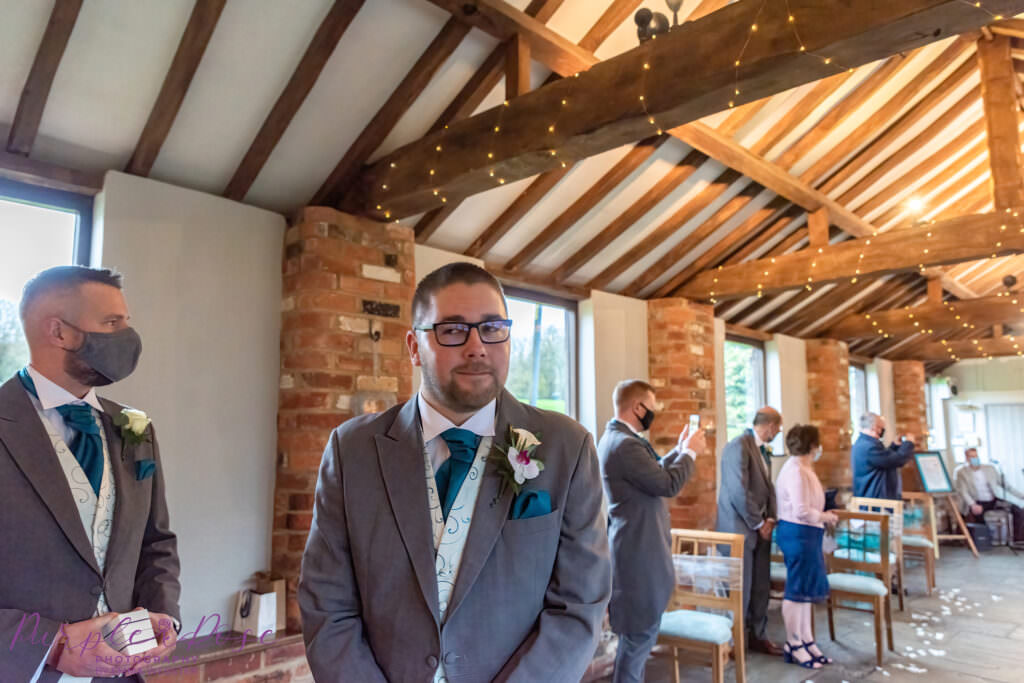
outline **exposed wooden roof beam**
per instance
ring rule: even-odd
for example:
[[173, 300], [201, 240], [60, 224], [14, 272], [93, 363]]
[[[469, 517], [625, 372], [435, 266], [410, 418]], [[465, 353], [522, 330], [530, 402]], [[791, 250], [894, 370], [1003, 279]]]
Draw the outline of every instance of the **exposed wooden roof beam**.
[[450, 12], [454, 18], [467, 26], [478, 28], [500, 40], [506, 41], [518, 35], [523, 37], [528, 44], [534, 57], [553, 71], [563, 76], [588, 69], [598, 61], [591, 51], [580, 47], [549, 28], [542, 22], [500, 0], [475, 0], [472, 4], [459, 0], [429, 0], [434, 4]]
[[64, 167], [0, 150], [0, 178], [52, 189], [93, 196], [102, 190], [104, 173], [100, 172], [83, 171]]
[[[505, 44], [499, 44], [488, 56], [430, 128], [427, 135], [438, 132], [453, 122], [470, 116], [497, 85], [503, 76], [507, 55], [507, 48]], [[461, 202], [452, 199], [441, 207], [426, 212], [413, 228], [417, 241], [426, 242], [455, 211]], [[542, 22], [546, 22], [562, 4], [564, 0], [532, 0], [524, 12]], [[591, 36], [596, 28], [616, 7], [634, 3], [640, 0], [616, 0], [587, 35]]]
[[911, 359], [927, 361], [937, 361], [958, 360], [970, 358], [980, 358], [1014, 356], [1024, 356], [1024, 341], [1011, 337], [947, 341], [944, 345], [942, 342], [930, 342], [894, 355], [894, 359]]
[[148, 176], [167, 137], [200, 63], [227, 0], [196, 0], [195, 4], [169, 69], [130, 159], [126, 165], [125, 172], [142, 176]]
[[909, 271], [927, 266], [967, 261], [993, 254], [1019, 253], [1024, 250], [1024, 219], [1006, 213], [969, 215], [933, 224], [882, 233], [874, 237], [854, 239], [824, 248], [805, 250], [777, 257], [773, 261], [764, 259], [702, 273], [681, 290], [681, 295], [695, 299], [722, 299], [800, 287], [812, 282], [817, 284], [889, 272]]
[[365, 0], [335, 0], [323, 19], [288, 82], [275, 103], [226, 187], [223, 196], [238, 201], [243, 200], [315, 83], [343, 35], [363, 5]]
[[552, 189], [567, 175], [571, 169], [565, 168], [547, 172], [537, 176], [530, 184], [512, 203], [508, 208], [489, 225], [482, 232], [472, 243], [466, 251], [467, 256], [480, 257], [484, 255], [524, 216]]
[[[652, 187], [572, 255], [552, 273], [551, 278], [554, 282], [564, 283], [575, 272], [594, 256], [610, 244], [662, 201], [697, 170], [708, 158], [698, 151], [691, 151], [671, 169]], [[728, 183], [716, 185], [723, 190], [740, 176], [734, 172], [730, 172]]]
[[1021, 85], [1017, 76], [1010, 53], [1011, 38], [1005, 35], [995, 35], [992, 40], [980, 39], [977, 44], [978, 62], [981, 73], [981, 90], [984, 105], [994, 204], [997, 210], [1024, 205], [1024, 158], [1022, 158], [1020, 137], [1018, 132], [1019, 116], [1018, 92]]
[[934, 330], [946, 332], [971, 324], [986, 326], [1004, 322], [1008, 324], [1024, 323], [1024, 306], [1017, 297], [990, 296], [963, 301], [940, 303], [930, 303], [905, 309], [874, 311], [846, 316], [828, 329], [824, 335], [844, 339], [875, 336], [880, 331], [899, 336]]
[[1024, 39], [1024, 20], [1011, 18], [1000, 21], [989, 25], [989, 29], [993, 34], [1015, 38], [1019, 38]]
[[[564, 79], [520, 98], [509, 113], [495, 109], [461, 122], [429, 138], [412, 143], [376, 162], [349, 195], [348, 209], [372, 213], [376, 205], [386, 205], [391, 216], [403, 217], [439, 206], [434, 190], [451, 201], [495, 187], [495, 178], [513, 181], [556, 167], [562, 160], [583, 158], [650, 135], [652, 115], [661, 127], [675, 126], [701, 117], [725, 106], [737, 85], [751, 100], [837, 72], [834, 66], [782, 45], [791, 33], [785, 14], [760, 19], [758, 37], [747, 45], [737, 83], [735, 56], [722, 52], [721, 45], [743, 44], [764, 3], [757, 0], [740, 0], [701, 20], [687, 23], [669, 34], [598, 65], [569, 82]], [[790, 8], [820, 27], [811, 37], [804, 37], [808, 53], [832, 55], [840, 63], [856, 65], [931, 41], [936, 34], [966, 32], [984, 21], [977, 9], [952, 0], [874, 0], [869, 7], [832, 1], [800, 0]], [[547, 135], [536, 134], [551, 125], [551, 113], [560, 110], [562, 100], [572, 101], [572, 116], [561, 116], [557, 130]], [[1024, 0], [996, 0], [996, 11], [1015, 12]], [[420, 170], [436, 160], [438, 172], [431, 183]], [[492, 132], [500, 118], [509, 134], [496, 138]], [[479, 6], [493, 8], [501, 0], [487, 0]], [[638, 83], [647, 91], [644, 101], [637, 96]], [[493, 148], [493, 160], [480, 152], [483, 147]], [[652, 65], [642, 79], [644, 62]], [[438, 157], [437, 146], [447, 152]]]
[[82, 0], [56, 0], [20, 97], [8, 138], [6, 149], [10, 153], [28, 156], [34, 144], [52, 84], [83, 3]]
[[[465, 24], [452, 17], [444, 26], [379, 110], [354, 141], [311, 200], [313, 205], [334, 205], [349, 191], [364, 165], [384, 141], [404, 114], [429, 83], [432, 77], [461, 43], [471, 28]], [[418, 171], [424, 178], [428, 178], [426, 170], [428, 163]]]
[[566, 232], [646, 161], [669, 137], [663, 134], [640, 142], [573, 203], [568, 207], [537, 235], [531, 239], [516, 255], [505, 264], [505, 268], [511, 271], [516, 271], [521, 269]]

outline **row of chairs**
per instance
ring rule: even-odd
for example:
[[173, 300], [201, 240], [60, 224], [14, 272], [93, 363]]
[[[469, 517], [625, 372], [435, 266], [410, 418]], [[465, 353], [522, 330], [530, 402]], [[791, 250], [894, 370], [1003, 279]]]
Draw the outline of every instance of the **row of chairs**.
[[[873, 613], [877, 664], [883, 664], [883, 638], [889, 650], [893, 649], [890, 585], [898, 587], [900, 611], [904, 609], [903, 598], [904, 559], [909, 556], [923, 561], [928, 595], [935, 587], [934, 566], [939, 551], [935, 531], [934, 505], [929, 494], [907, 492], [903, 501], [853, 498], [847, 510], [836, 511], [839, 518], [835, 534], [836, 548], [826, 556], [830, 593], [827, 605], [830, 638], [835, 641], [834, 608], [851, 609]], [[679, 651], [701, 652], [712, 660], [712, 681], [721, 683], [730, 653], [736, 661], [736, 682], [746, 683], [742, 589], [743, 535], [718, 532], [672, 529], [672, 538], [677, 584], [668, 609], [663, 616], [657, 642], [672, 649], [674, 680], [679, 683]], [[783, 591], [786, 578], [781, 556], [773, 546], [772, 590]]]

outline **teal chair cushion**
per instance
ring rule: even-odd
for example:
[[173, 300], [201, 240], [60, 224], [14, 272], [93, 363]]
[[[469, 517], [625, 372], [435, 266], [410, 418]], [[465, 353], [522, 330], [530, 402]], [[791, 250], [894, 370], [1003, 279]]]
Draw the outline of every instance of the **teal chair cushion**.
[[786, 582], [788, 575], [785, 565], [781, 563], [773, 562], [770, 568], [770, 577], [772, 581], [779, 581]]
[[690, 610], [678, 610], [662, 614], [659, 636], [706, 642], [717, 644], [728, 642], [732, 636], [732, 621], [728, 618], [723, 616]]
[[904, 547], [927, 548], [934, 548], [933, 544], [931, 540], [921, 535], [905, 535], [902, 542]]
[[858, 594], [884, 596], [888, 595], [888, 590], [884, 583], [875, 577], [844, 573], [829, 573], [827, 577], [830, 589]]
[[[881, 560], [878, 552], [867, 551], [865, 560], [865, 551], [858, 549], [840, 548], [834, 551], [833, 556], [840, 559], [846, 559], [858, 562], [865, 562], [879, 564]], [[891, 565], [895, 564], [897, 560], [895, 552], [889, 552], [889, 561]]]

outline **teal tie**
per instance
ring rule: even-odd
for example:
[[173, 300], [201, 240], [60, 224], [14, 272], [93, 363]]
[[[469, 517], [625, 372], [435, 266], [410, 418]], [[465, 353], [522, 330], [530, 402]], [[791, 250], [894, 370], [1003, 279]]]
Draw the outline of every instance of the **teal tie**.
[[448, 447], [450, 456], [438, 469], [435, 475], [439, 498], [441, 502], [444, 519], [447, 520], [450, 511], [473, 462], [481, 437], [468, 430], [456, 428], [445, 430], [441, 435]]
[[762, 444], [759, 447], [761, 454], [767, 468], [767, 470], [770, 474], [772, 469], [771, 464], [771, 458], [767, 452], [766, 446]]
[[[77, 434], [69, 445], [76, 459], [81, 466], [94, 492], [98, 495], [102, 479], [104, 463], [102, 442], [98, 425], [88, 404], [63, 404], [56, 408], [67, 426], [74, 430]], [[24, 367], [18, 374], [20, 380], [27, 391], [38, 400], [38, 394], [33, 380]]]

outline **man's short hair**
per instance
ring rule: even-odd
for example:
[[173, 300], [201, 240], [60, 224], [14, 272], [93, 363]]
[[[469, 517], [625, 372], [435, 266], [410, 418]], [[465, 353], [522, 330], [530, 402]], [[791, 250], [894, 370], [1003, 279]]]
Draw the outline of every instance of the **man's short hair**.
[[973, 452], [976, 456], [977, 454], [977, 448], [973, 447], [969, 447], [964, 450], [964, 452], [965, 458], [969, 453]]
[[782, 419], [778, 412], [773, 409], [763, 408], [758, 410], [753, 419], [753, 426], [758, 426], [770, 424], [781, 424]]
[[636, 379], [620, 381], [616, 386], [613, 392], [613, 403], [616, 410], [622, 409], [630, 402], [644, 397], [648, 392], [654, 393], [653, 387], [648, 383], [644, 381]]
[[422, 317], [430, 306], [432, 297], [445, 287], [455, 284], [464, 284], [468, 285], [483, 284], [491, 286], [497, 291], [501, 298], [507, 314], [508, 307], [502, 286], [496, 278], [484, 269], [470, 262], [453, 262], [435, 270], [423, 278], [417, 286], [412, 303], [412, 318], [414, 326], [423, 323]]
[[879, 420], [881, 416], [872, 412], [867, 412], [862, 415], [860, 419], [860, 428], [863, 430], [868, 430], [873, 428], [877, 420]]
[[44, 296], [56, 293], [71, 293], [86, 283], [93, 282], [123, 289], [123, 276], [116, 271], [104, 268], [92, 268], [74, 265], [76, 266], [58, 266], [41, 271], [24, 285], [19, 311], [23, 324], [26, 320], [28, 312], [37, 301]]

